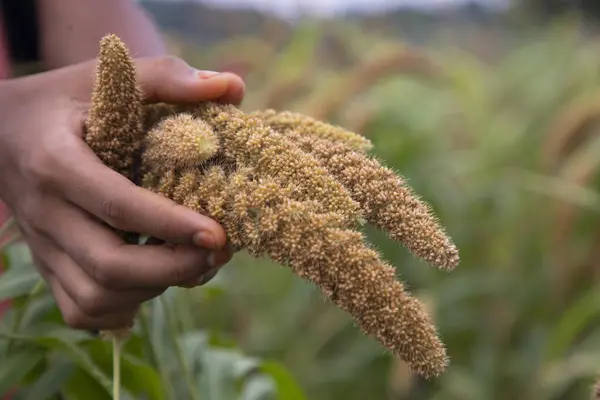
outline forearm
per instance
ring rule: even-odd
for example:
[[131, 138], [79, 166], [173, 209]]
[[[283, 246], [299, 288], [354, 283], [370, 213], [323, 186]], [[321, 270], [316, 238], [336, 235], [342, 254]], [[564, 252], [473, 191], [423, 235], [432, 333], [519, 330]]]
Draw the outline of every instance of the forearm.
[[101, 37], [109, 33], [113, 33], [119, 36], [126, 44], [134, 57], [160, 56], [166, 54], [166, 46], [156, 26], [143, 9], [132, 0], [38, 0], [38, 12], [40, 27], [40, 43], [42, 62], [46, 68], [53, 69], [89, 60], [95, 58], [98, 50], [98, 43]]

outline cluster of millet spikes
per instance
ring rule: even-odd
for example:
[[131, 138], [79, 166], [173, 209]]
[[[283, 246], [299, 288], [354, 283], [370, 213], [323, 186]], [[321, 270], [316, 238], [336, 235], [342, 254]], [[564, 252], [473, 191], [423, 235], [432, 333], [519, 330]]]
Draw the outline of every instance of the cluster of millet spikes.
[[302, 114], [288, 111], [278, 112], [271, 109], [261, 111], [255, 111], [249, 114], [262, 120], [273, 129], [284, 134], [292, 132], [302, 136], [306, 136], [315, 137], [341, 143], [350, 148], [359, 151], [366, 151], [371, 150], [373, 146], [369, 139], [355, 133], [346, 130], [341, 127], [331, 125]]
[[266, 257], [290, 267], [295, 274], [315, 284], [336, 305], [350, 314], [366, 334], [374, 336], [389, 349], [410, 363], [416, 372], [425, 376], [434, 376], [442, 372], [448, 361], [443, 346], [438, 339], [435, 329], [419, 301], [408, 295], [396, 277], [394, 268], [381, 261], [377, 253], [366, 244], [361, 233], [345, 228], [342, 216], [336, 212], [316, 213], [314, 201], [297, 201], [290, 198], [295, 188], [283, 185], [269, 175], [257, 175], [253, 168], [242, 168], [228, 174], [219, 166], [211, 166], [205, 171], [194, 169], [182, 170], [178, 179], [164, 180], [160, 183], [146, 182], [149, 188], [216, 220], [231, 234], [230, 239], [236, 247], [245, 249], [254, 256]]
[[347, 189], [339, 182], [311, 155], [302, 151], [297, 145], [278, 132], [272, 129], [261, 120], [245, 113], [233, 106], [213, 103], [206, 103], [189, 108], [195, 115], [211, 125], [221, 140], [221, 153], [224, 158], [240, 167], [251, 166], [257, 175], [271, 175], [284, 185], [290, 184], [294, 186], [292, 197], [298, 200], [317, 200], [321, 211], [334, 210], [342, 215], [347, 225], [352, 226], [362, 221], [362, 215], [359, 204], [352, 199]]
[[[385, 263], [354, 228], [364, 219], [388, 231], [391, 237], [404, 243], [413, 253], [442, 268], [453, 268], [458, 261], [458, 252], [427, 208], [393, 172], [365, 154], [371, 145], [369, 141], [353, 133], [297, 114], [269, 111], [246, 114], [233, 106], [213, 103], [204, 103], [189, 106], [159, 105], [144, 105], [137, 124], [123, 125], [118, 130], [106, 122], [99, 106], [88, 122], [88, 130], [100, 133], [85, 136], [105, 164], [123, 172], [124, 152], [144, 149], [137, 170], [143, 172], [143, 186], [191, 209], [209, 216], [221, 223], [233, 245], [258, 257], [267, 257], [291, 268], [294, 273], [315, 284], [336, 305], [350, 314], [364, 332], [378, 339], [385, 347], [404, 360], [420, 375], [429, 377], [441, 374], [448, 362], [445, 350], [421, 303], [409, 295], [396, 278], [394, 268]], [[93, 105], [109, 102], [114, 96], [126, 99], [128, 91], [139, 95], [129, 72], [134, 64], [117, 36], [107, 36], [102, 41]], [[105, 109], [112, 114], [110, 122], [129, 121], [131, 107]], [[112, 79], [102, 79], [109, 71]], [[145, 136], [140, 140], [139, 126]]]
[[287, 135], [305, 151], [311, 154], [340, 182], [348, 189], [353, 199], [359, 203], [367, 221], [385, 231], [393, 240], [403, 243], [409, 251], [431, 264], [443, 269], [453, 269], [459, 262], [458, 251], [439, 224], [426, 203], [420, 201], [416, 194], [391, 170], [382, 166], [379, 161], [360, 152], [353, 150], [342, 143], [336, 143], [310, 135], [302, 135], [291, 129]]

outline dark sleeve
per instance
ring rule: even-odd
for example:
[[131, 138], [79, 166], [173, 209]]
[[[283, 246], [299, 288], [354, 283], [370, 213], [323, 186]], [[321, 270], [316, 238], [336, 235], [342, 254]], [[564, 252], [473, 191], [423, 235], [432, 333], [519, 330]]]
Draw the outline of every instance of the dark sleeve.
[[39, 29], [36, 0], [0, 0], [0, 13], [3, 17], [4, 24], [8, 41], [8, 48], [10, 57], [13, 62], [36, 62], [40, 60], [39, 41]]

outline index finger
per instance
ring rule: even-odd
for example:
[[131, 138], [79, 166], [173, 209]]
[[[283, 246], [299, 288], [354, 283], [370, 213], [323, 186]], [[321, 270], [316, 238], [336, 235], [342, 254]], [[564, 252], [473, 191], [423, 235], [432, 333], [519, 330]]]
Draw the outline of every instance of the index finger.
[[77, 167], [66, 177], [62, 178], [61, 187], [65, 198], [116, 229], [150, 235], [174, 244], [193, 244], [211, 249], [221, 250], [226, 244], [226, 234], [221, 225], [212, 219], [150, 191], [137, 186], [123, 176], [102, 164], [88, 147], [83, 146], [82, 157], [74, 163]]

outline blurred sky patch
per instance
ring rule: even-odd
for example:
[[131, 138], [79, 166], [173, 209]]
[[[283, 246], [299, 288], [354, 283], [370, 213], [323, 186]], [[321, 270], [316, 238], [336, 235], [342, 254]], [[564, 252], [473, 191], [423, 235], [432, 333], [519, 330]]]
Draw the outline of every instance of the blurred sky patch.
[[[262, 11], [273, 12], [286, 17], [293, 17], [301, 14], [332, 15], [346, 11], [378, 12], [396, 8], [403, 6], [421, 8], [439, 8], [457, 6], [472, 3], [493, 7], [506, 7], [510, 2], [510, 0], [191, 0], [225, 7], [249, 7], [256, 8]], [[191, 1], [189, 0], [162, 0], [171, 2], [178, 1]]]

